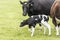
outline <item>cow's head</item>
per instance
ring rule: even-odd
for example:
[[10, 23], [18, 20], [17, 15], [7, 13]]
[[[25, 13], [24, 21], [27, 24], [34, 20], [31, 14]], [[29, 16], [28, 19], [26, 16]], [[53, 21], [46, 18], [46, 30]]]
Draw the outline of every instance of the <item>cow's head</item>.
[[23, 16], [26, 16], [27, 14], [27, 2], [24, 2], [20, 1], [20, 2], [22, 5], [23, 12]]
[[23, 16], [26, 16], [28, 11], [31, 6], [33, 6], [33, 4], [25, 1], [25, 2], [20, 1], [20, 2], [22, 5], [23, 12]]

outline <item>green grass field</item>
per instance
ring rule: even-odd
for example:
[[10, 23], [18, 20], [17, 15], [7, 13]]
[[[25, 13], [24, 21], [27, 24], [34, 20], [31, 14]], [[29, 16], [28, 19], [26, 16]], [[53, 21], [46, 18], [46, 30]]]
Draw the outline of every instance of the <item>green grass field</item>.
[[[36, 26], [34, 36], [32, 37], [30, 36], [30, 32], [28, 30], [28, 26], [25, 26], [21, 28], [22, 27], [19, 27], [21, 21], [24, 19], [28, 18], [28, 16], [24, 16], [26, 17], [22, 16], [22, 10], [21, 6], [22, 6], [19, 2], [19, 0], [0, 0], [0, 40], [60, 40], [60, 35], [58, 36], [55, 35], [55, 31], [54, 26], [51, 21], [51, 20], [50, 18], [49, 24], [51, 25], [52, 31], [52, 35], [50, 36], [48, 36], [48, 32], [47, 30], [46, 35], [43, 34], [43, 30], [41, 31], [39, 31], [39, 25]], [[25, 0], [21, 0], [23, 1]]]

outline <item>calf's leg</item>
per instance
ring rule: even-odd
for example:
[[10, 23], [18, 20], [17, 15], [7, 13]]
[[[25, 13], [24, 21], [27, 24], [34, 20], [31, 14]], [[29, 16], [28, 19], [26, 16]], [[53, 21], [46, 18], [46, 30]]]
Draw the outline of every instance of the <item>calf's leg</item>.
[[46, 33], [46, 27], [44, 27], [44, 36]]
[[[42, 20], [41, 23], [48, 28], [49, 32], [48, 36], [49, 35], [51, 35], [51, 28], [49, 24], [47, 22]], [[45, 32], [44, 31], [44, 33], [45, 33]]]
[[34, 34], [34, 28], [35, 27], [31, 26], [31, 38]]

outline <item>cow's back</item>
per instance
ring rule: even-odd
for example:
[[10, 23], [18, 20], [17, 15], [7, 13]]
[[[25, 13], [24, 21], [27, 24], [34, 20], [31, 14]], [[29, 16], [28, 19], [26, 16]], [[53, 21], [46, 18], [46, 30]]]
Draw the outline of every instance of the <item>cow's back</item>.
[[28, 15], [28, 16], [37, 15], [41, 14], [50, 15], [50, 11], [51, 7], [55, 0], [28, 0], [33, 3], [33, 7], [31, 9], [33, 10], [29, 10]]
[[39, 8], [39, 6], [42, 7], [46, 8], [50, 8], [54, 1], [55, 0], [32, 0], [33, 4], [34, 2], [34, 7], [37, 8]]

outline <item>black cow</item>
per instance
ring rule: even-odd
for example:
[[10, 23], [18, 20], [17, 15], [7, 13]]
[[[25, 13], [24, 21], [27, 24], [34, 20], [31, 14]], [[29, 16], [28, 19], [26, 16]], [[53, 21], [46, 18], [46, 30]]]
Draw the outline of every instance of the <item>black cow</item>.
[[29, 27], [31, 30], [30, 31], [32, 32], [31, 36], [33, 36], [34, 32], [35, 25], [38, 24], [36, 23], [43, 24], [45, 26], [46, 26], [45, 28], [44, 26], [44, 35], [46, 31], [46, 28], [47, 27], [48, 28], [49, 32], [49, 35], [51, 35], [51, 29], [49, 24], [48, 23], [49, 17], [45, 15], [33, 15], [35, 16], [31, 16], [31, 17], [27, 19], [22, 21], [20, 25], [20, 27], [22, 27], [26, 25], [29, 25]]
[[22, 2], [20, 0], [21, 5], [22, 3], [23, 10], [23, 14], [25, 17], [28, 12], [28, 16], [37, 15], [41, 14], [50, 15], [50, 9], [52, 5], [55, 0], [28, 0], [30, 1]]

